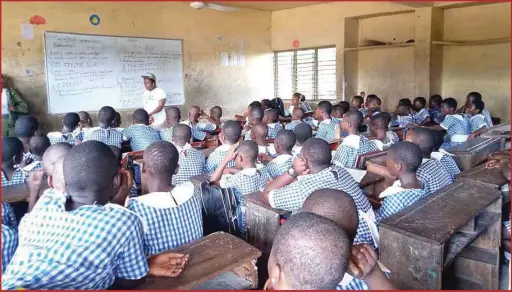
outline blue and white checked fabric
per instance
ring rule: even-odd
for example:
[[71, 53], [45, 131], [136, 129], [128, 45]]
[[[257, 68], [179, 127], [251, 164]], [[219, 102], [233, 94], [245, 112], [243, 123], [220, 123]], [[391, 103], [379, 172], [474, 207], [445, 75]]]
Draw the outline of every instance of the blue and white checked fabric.
[[374, 151], [378, 151], [379, 150], [375, 144], [367, 138], [363, 136], [359, 135], [350, 135], [345, 137], [342, 143], [339, 145], [333, 158], [333, 163], [338, 166], [355, 168], [356, 166], [357, 159], [359, 155]]
[[451, 140], [454, 135], [469, 135], [471, 132], [471, 125], [468, 118], [465, 115], [456, 114], [452, 115], [446, 115], [445, 120], [439, 125], [447, 131], [447, 136], [448, 140], [445, 139], [445, 143], [440, 147], [447, 150], [449, 148], [462, 143], [463, 142], [452, 142]]
[[387, 150], [392, 145], [396, 143], [400, 140], [397, 134], [393, 131], [388, 131], [386, 132], [386, 136], [383, 141], [379, 140], [371, 140], [379, 150], [384, 151], [382, 150]]
[[2, 264], [2, 274], [5, 272], [16, 250], [18, 243], [18, 236], [16, 230], [9, 226], [2, 223], [1, 229], [2, 233], [1, 237], [2, 245], [2, 256], [1, 260]]
[[416, 174], [418, 179], [424, 184], [425, 194], [427, 196], [432, 194], [438, 190], [452, 183], [453, 179], [444, 168], [442, 164], [438, 161], [434, 159], [424, 159], [424, 161], [417, 170]]
[[397, 115], [395, 119], [392, 123], [392, 125], [401, 127], [405, 127], [410, 123], [414, 123], [415, 119], [412, 114], [408, 114], [410, 115], [401, 116]]
[[[232, 146], [233, 145], [223, 144], [215, 149], [214, 152], [213, 152], [209, 155], [204, 168], [204, 172], [207, 173], [213, 173], [215, 170], [220, 164], [224, 159], [230, 150]], [[236, 161], [232, 160], [227, 164], [227, 167], [235, 167], [235, 162]]]
[[429, 109], [429, 113], [431, 117], [431, 120], [437, 123], [439, 123], [441, 122], [439, 118], [441, 114], [441, 113], [440, 109]]
[[147, 274], [149, 269], [143, 246], [143, 228], [142, 221], [132, 212], [120, 206], [109, 204], [105, 206], [95, 205], [86, 205], [72, 211], [66, 211], [65, 206], [67, 197], [53, 192], [41, 197], [32, 211], [24, 216], [19, 227], [19, 244], [15, 254], [2, 278], [2, 289], [48, 289], [55, 290], [74, 289], [81, 290], [90, 289], [103, 290], [109, 288], [116, 278], [135, 280], [143, 278]]
[[275, 123], [271, 124], [267, 124], [268, 128], [268, 134], [267, 138], [270, 139], [274, 139], [279, 131], [283, 129], [280, 123]]
[[299, 155], [302, 149], [302, 146], [299, 146], [295, 145], [292, 149], [292, 155], [295, 157]]
[[244, 135], [243, 134], [244, 140], [249, 141], [251, 140], [251, 130], [247, 131]]
[[160, 139], [168, 142], [173, 143], [173, 127], [171, 127], [164, 129], [160, 130], [159, 135], [160, 133]]
[[189, 182], [190, 177], [203, 174], [203, 171], [205, 167], [205, 161], [206, 159], [204, 153], [191, 147], [189, 143], [185, 145], [187, 146], [182, 149], [177, 147], [179, 151], [179, 168], [177, 174], [173, 176], [172, 180], [172, 184], [175, 186], [182, 183]]
[[137, 214], [142, 218], [144, 225], [144, 251], [147, 256], [155, 255], [180, 246], [203, 237], [203, 229], [200, 190], [194, 188], [192, 183], [188, 182], [177, 186], [170, 192], [151, 193], [132, 199], [127, 202], [127, 208]]
[[455, 180], [455, 178], [460, 172], [460, 170], [457, 164], [451, 155], [443, 151], [444, 152], [432, 152], [431, 154], [431, 158], [436, 160], [440, 162], [443, 168], [450, 176], [452, 180]]
[[336, 290], [369, 290], [368, 286], [367, 286], [363, 280], [361, 280], [351, 277], [353, 279], [347, 284], [343, 284], [343, 280], [341, 283], [340, 282], [336, 288]]
[[487, 109], [483, 109], [481, 113], [485, 118], [486, 124], [487, 122], [488, 127], [492, 127], [493, 125], [493, 124], [490, 113], [489, 112]]
[[507, 231], [510, 235], [511, 231], [511, 229], [510, 216], [508, 221], [504, 221], [503, 224], [507, 230]]
[[404, 190], [395, 193], [384, 198], [382, 205], [376, 213], [377, 217], [377, 225], [379, 225], [382, 220], [400, 211], [414, 203], [422, 198], [426, 195], [424, 190], [420, 189], [402, 189]]
[[142, 151], [146, 149], [150, 145], [155, 142], [160, 140], [160, 135], [158, 131], [152, 127], [147, 125], [139, 124], [131, 125], [122, 132], [124, 141], [130, 141], [130, 144], [132, 151]]
[[430, 117], [430, 114], [428, 110], [424, 108], [419, 111], [420, 112], [414, 113], [414, 122], [418, 124], [424, 123], [422, 122], [428, 117]]
[[362, 113], [363, 117], [366, 116], [367, 110], [364, 108], [359, 108], [358, 110]]
[[486, 122], [485, 118], [482, 114], [478, 114], [478, 115], [473, 116], [470, 118], [471, 132], [472, 133], [482, 128], [482, 127], [486, 127], [488, 126]]
[[19, 168], [14, 171], [14, 172], [10, 180], [7, 177], [4, 171], [2, 169], [2, 187], [7, 186], [21, 184], [25, 183], [26, 180], [28, 176], [28, 174], [24, 172], [20, 169]]
[[192, 133], [193, 138], [201, 141], [205, 140], [206, 136], [206, 132], [214, 131], [216, 129], [216, 125], [211, 123], [197, 123], [196, 125], [192, 125], [192, 123], [188, 120], [182, 122], [179, 124], [185, 124], [191, 127]]
[[283, 154], [278, 156], [271, 161], [262, 169], [261, 174], [261, 188], [263, 188], [268, 181], [277, 177], [281, 175], [287, 171], [292, 167], [293, 161], [293, 156], [288, 154]]
[[305, 101], [301, 103], [301, 108], [305, 111], [303, 112], [308, 112], [312, 111], [312, 109], [308, 102], [306, 101]]
[[123, 133], [119, 132], [114, 129], [109, 128], [103, 129], [105, 128], [96, 128], [96, 129], [86, 132], [85, 136], [84, 137], [84, 142], [87, 141], [93, 140], [98, 141], [110, 146], [115, 146], [121, 148], [121, 145], [123, 141]]
[[13, 210], [9, 203], [3, 202], [2, 203], [2, 224], [6, 225], [14, 229], [15, 230], [17, 230], [18, 226], [16, 218]]
[[336, 121], [332, 120], [333, 119], [329, 119], [327, 120], [323, 120], [323, 121], [319, 123], [317, 133], [315, 137], [320, 138], [327, 141], [330, 141], [335, 138], [336, 134], [336, 125], [337, 125]]
[[76, 141], [82, 141], [84, 138], [84, 133], [80, 131], [76, 131], [78, 132], [66, 133], [68, 134], [63, 134], [60, 132], [51, 132], [47, 134], [48, 139], [49, 138], [51, 145], [63, 142], [63, 143], [67, 143], [71, 145], [75, 145]]
[[304, 122], [301, 120], [294, 120], [289, 123], [285, 125], [285, 129], [287, 130], [291, 130], [293, 131], [297, 125]]

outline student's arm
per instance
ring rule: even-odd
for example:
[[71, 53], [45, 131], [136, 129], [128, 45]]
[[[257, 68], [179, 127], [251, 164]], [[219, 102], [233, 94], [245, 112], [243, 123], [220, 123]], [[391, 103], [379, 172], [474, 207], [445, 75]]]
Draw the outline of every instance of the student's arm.
[[440, 125], [433, 125], [431, 126], [423, 126], [423, 128], [426, 128], [431, 130], [440, 131], [444, 131], [445, 129]]
[[374, 250], [367, 244], [360, 244], [352, 246], [352, 253], [349, 266], [350, 272], [357, 278], [365, 282], [370, 290], [396, 290], [396, 289], [384, 274], [378, 265], [377, 260], [377, 256]]
[[227, 154], [215, 171], [211, 176], [210, 179], [211, 182], [215, 182], [220, 180], [224, 172], [224, 170], [227, 166], [227, 165], [231, 160], [235, 159], [238, 154], [239, 153], [235, 150], [238, 148], [234, 147], [227, 153]]
[[130, 171], [120, 170], [120, 184], [117, 192], [111, 200], [110, 199], [111, 203], [117, 204], [121, 206], [125, 205], [126, 200], [130, 193], [133, 185], [133, 177]]
[[[270, 205], [269, 194], [272, 190], [280, 189], [285, 186], [290, 184], [296, 180], [296, 177], [293, 176], [286, 172], [285, 173], [277, 177], [269, 182], [265, 187], [262, 193], [262, 199], [266, 204]], [[297, 175], [305, 175], [310, 173], [305, 160], [299, 157], [298, 157], [293, 160], [293, 166], [292, 166], [294, 170]]]
[[26, 212], [31, 212], [37, 201], [38, 200], [41, 187], [42, 180], [43, 174], [42, 170], [35, 170], [30, 173], [30, 174], [27, 180], [27, 183], [29, 187], [29, 198], [28, 211]]
[[485, 126], [483, 126], [477, 130], [473, 132], [468, 136], [468, 140], [471, 140], [479, 136], [489, 130], [488, 129], [487, 125], [486, 124]]

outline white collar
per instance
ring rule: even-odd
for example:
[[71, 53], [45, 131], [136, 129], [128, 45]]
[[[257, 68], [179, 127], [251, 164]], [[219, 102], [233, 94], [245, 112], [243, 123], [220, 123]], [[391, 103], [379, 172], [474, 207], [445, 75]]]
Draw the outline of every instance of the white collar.
[[456, 155], [450, 153], [443, 149], [439, 149], [439, 151], [437, 152], [432, 152], [431, 154], [431, 158], [437, 160], [439, 162], [444, 155], [452, 156], [452, 157]]
[[265, 153], [267, 153], [267, 146], [264, 146], [258, 145], [258, 150], [260, 154]]
[[285, 162], [292, 158], [292, 155], [288, 154], [282, 154], [278, 156], [271, 161], [278, 164], [286, 163]]
[[383, 151], [384, 143], [382, 141], [375, 139], [377, 140], [371, 140], [371, 142], [373, 142], [376, 146], [379, 149], [377, 150]]
[[42, 161], [36, 161], [30, 164], [25, 166], [22, 170], [22, 171], [27, 173], [30, 172], [36, 167], [42, 163]]
[[396, 181], [393, 185], [387, 188], [383, 191], [381, 193], [379, 196], [379, 198], [384, 198], [389, 196], [394, 195], [404, 190], [405, 189], [400, 186], [396, 185]]
[[222, 145], [217, 147], [215, 150], [216, 151], [220, 151], [225, 152], [230, 150], [233, 145], [226, 144], [222, 144]]
[[464, 117], [462, 115], [458, 114], [454, 114], [452, 115], [448, 115], [451, 116], [461, 121], [465, 120], [464, 119]]
[[331, 123], [331, 119], [325, 119], [321, 121], [320, 124], [325, 123], [326, 124], [330, 124]]
[[189, 200], [194, 194], [194, 186], [191, 182], [187, 182], [182, 184], [177, 185], [171, 192], [156, 192], [144, 195], [137, 197], [131, 199], [154, 208], [163, 209], [177, 207], [182, 204]]
[[361, 139], [360, 135], [356, 135], [350, 134], [352, 135], [349, 135], [343, 139], [342, 145], [348, 146], [357, 149], [359, 149], [360, 145], [360, 141]]
[[192, 146], [188, 143], [186, 143], [183, 147], [179, 146], [175, 144], [174, 144], [177, 149], [179, 153], [181, 153], [188, 150], [192, 148]]
[[485, 119], [485, 117], [481, 112], [480, 114], [474, 115], [470, 118], [472, 118], [480, 116], [481, 117]]
[[257, 168], [247, 168], [242, 170], [238, 173], [248, 176], [254, 176], [257, 172], [258, 171]]
[[422, 165], [429, 161], [431, 159], [429, 158], [423, 158], [422, 161], [421, 165]]

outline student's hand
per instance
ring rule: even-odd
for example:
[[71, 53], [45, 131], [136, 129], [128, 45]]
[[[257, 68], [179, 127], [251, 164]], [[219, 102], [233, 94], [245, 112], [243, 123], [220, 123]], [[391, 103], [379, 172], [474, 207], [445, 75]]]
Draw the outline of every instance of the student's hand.
[[273, 157], [265, 153], [262, 153], [258, 155], [258, 159], [262, 162], [269, 162], [273, 160]]
[[305, 159], [299, 156], [300, 157], [296, 157], [293, 161], [293, 168], [296, 174], [297, 173], [299, 175], [305, 175], [309, 174], [310, 171], [307, 165], [307, 163]]
[[164, 253], [155, 255], [148, 258], [149, 270], [148, 274], [152, 276], [163, 277], [176, 277], [180, 275], [189, 259], [189, 255], [180, 254], [176, 253], [166, 252]]
[[42, 183], [43, 175], [43, 171], [41, 170], [35, 170], [30, 173], [28, 178], [27, 179], [27, 183], [29, 187], [31, 195], [33, 190], [35, 194], [38, 194]]
[[469, 135], [468, 136], [467, 140], [469, 141], [474, 139], [479, 135], [476, 133], [472, 133]]
[[238, 148], [238, 144], [239, 143], [235, 144], [227, 154], [224, 159], [224, 163], [226, 163], [226, 164], [232, 160], [233, 160], [237, 157], [238, 153], [237, 148]]
[[150, 115], [149, 118], [149, 122], [150, 126], [152, 123], [153, 125], [154, 119], [153, 115]]
[[377, 256], [375, 252], [371, 246], [367, 244], [360, 244], [352, 246], [352, 251], [350, 259], [349, 268], [350, 273], [356, 278], [361, 280], [365, 280], [375, 269], [377, 265]]

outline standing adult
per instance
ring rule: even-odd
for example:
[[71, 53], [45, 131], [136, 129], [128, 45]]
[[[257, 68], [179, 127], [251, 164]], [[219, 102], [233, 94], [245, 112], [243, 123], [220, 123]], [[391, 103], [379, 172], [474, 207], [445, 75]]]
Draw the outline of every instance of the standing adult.
[[16, 120], [21, 116], [28, 115], [28, 107], [25, 101], [23, 100], [15, 89], [10, 87], [10, 83], [6, 75], [2, 74], [2, 136], [14, 136], [14, 127]]
[[154, 74], [150, 73], [146, 73], [146, 74], [142, 76], [144, 84], [145, 89], [143, 95], [144, 110], [149, 114], [150, 120], [150, 124], [155, 128], [159, 129], [165, 126], [166, 115], [165, 114], [164, 108], [166, 100], [166, 94], [161, 88], [157, 87], [156, 82], [156, 78]]

